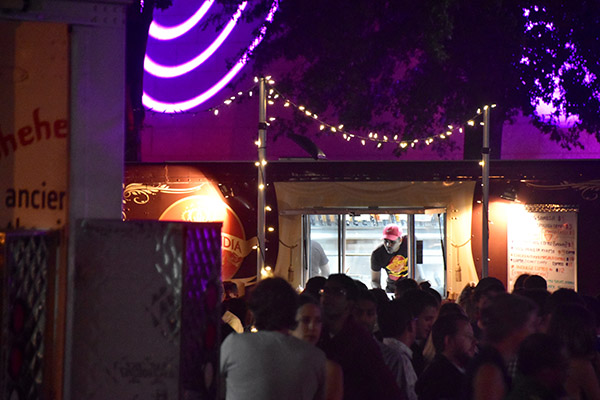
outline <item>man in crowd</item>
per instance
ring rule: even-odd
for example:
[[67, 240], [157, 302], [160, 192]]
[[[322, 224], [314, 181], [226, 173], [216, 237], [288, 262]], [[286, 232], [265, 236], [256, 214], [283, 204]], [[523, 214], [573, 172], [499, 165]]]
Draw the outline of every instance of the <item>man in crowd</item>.
[[331, 274], [322, 290], [321, 301], [323, 309], [323, 317], [324, 329], [318, 346], [324, 350], [328, 358], [338, 363], [342, 367], [344, 380], [344, 400], [385, 399], [403, 399], [390, 371], [385, 365], [381, 354], [373, 336], [357, 323], [352, 316], [352, 310], [358, 294], [358, 288], [352, 279], [344, 274]]
[[420, 400], [436, 400], [440, 399], [457, 400], [461, 398], [461, 391], [466, 381], [465, 370], [468, 363], [474, 356], [477, 347], [472, 327], [468, 318], [464, 314], [455, 313], [441, 316], [432, 327], [432, 338], [436, 353], [433, 361], [418, 379], [415, 389]]
[[381, 270], [384, 269], [387, 274], [386, 292], [390, 293], [394, 293], [395, 289], [395, 281], [408, 275], [407, 254], [408, 249], [406, 237], [403, 237], [403, 233], [399, 226], [394, 224], [390, 224], [385, 227], [383, 231], [383, 244], [376, 248], [371, 255], [371, 266], [372, 288], [381, 288]]
[[383, 305], [381, 309], [379, 322], [382, 333], [384, 337], [383, 343], [391, 348], [395, 354], [395, 379], [404, 397], [410, 400], [417, 400], [415, 389], [417, 377], [412, 364], [412, 357], [413, 353], [410, 348], [416, 339], [416, 322], [407, 303], [400, 299], [396, 299]]
[[430, 333], [437, 316], [439, 305], [435, 297], [425, 291], [418, 289], [408, 289], [400, 298], [407, 304], [410, 309], [411, 313], [416, 320], [416, 338], [411, 347], [413, 353], [412, 360], [415, 371], [418, 377], [423, 371], [426, 365], [425, 360], [423, 355], [423, 351]]

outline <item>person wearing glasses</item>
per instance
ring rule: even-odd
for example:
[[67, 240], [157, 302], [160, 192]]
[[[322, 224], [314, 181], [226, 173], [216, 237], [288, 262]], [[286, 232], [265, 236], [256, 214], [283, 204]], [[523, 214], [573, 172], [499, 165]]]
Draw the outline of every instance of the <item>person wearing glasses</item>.
[[408, 277], [408, 240], [398, 225], [390, 224], [383, 229], [383, 243], [372, 252], [371, 257], [371, 266], [372, 288], [381, 288], [381, 270], [383, 269], [387, 272], [386, 293], [394, 293], [395, 289], [395, 282], [402, 278]]

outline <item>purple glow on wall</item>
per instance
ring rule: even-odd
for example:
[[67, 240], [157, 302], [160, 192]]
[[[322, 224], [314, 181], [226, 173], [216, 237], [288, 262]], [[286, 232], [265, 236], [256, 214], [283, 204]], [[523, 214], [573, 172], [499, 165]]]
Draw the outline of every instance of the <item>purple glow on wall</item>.
[[176, 26], [168, 27], [161, 25], [154, 21], [151, 24], [149, 30], [149, 36], [158, 40], [171, 40], [182, 36], [195, 26], [205, 15], [214, 3], [214, 0], [206, 0], [198, 10], [186, 21]]
[[147, 55], [145, 56], [144, 69], [152, 75], [163, 78], [171, 78], [180, 76], [193, 70], [199, 66], [212, 56], [228, 37], [235, 27], [241, 15], [247, 4], [247, 2], [243, 2], [239, 7], [232, 19], [208, 48], [191, 60], [182, 64], [171, 66], [167, 66], [156, 63]]
[[[248, 56], [262, 40], [266, 32], [266, 26], [263, 26], [246, 51], [228, 71], [223, 67], [226, 73], [220, 75], [210, 87], [204, 90], [200, 88], [201, 83], [193, 78], [184, 84], [178, 83], [189, 89], [195, 89], [197, 84], [198, 88], [195, 92], [201, 92], [194, 96], [184, 95], [182, 100], [173, 100], [177, 95], [173, 89], [161, 83], [161, 88], [152, 93], [145, 86], [142, 101], [145, 106], [156, 111], [168, 113], [175, 113], [189, 110], [199, 106], [213, 97], [234, 79], [248, 61]], [[147, 73], [145, 83], [152, 79], [159, 79], [159, 83], [165, 78], [176, 78], [188, 75], [193, 72], [198, 71], [198, 67], [210, 59], [224, 57], [217, 54], [223, 43], [228, 39], [246, 6], [247, 2], [243, 2], [227, 25], [213, 42], [201, 53], [193, 58], [181, 64], [170, 66], [163, 65], [156, 61], [149, 55], [159, 47], [153, 49], [153, 42], [149, 41], [144, 67]], [[206, 13], [214, 1], [210, 0], [204, 2], [200, 8], [194, 12], [193, 16], [177, 26], [182, 28], [165, 34], [161, 29], [176, 29], [174, 28], [165, 28], [157, 23], [152, 33], [163, 38], [172, 38], [170, 39], [154, 39], [170, 45], [169, 41], [180, 36], [189, 31], [195, 26], [190, 21], [200, 20]], [[278, 0], [274, 0], [264, 21], [271, 22], [278, 7]], [[178, 46], [180, 41], [175, 41], [171, 46]], [[175, 32], [184, 32], [180, 35], [176, 35]], [[211, 73], [215, 71], [213, 66]], [[169, 98], [168, 102], [165, 98]]]

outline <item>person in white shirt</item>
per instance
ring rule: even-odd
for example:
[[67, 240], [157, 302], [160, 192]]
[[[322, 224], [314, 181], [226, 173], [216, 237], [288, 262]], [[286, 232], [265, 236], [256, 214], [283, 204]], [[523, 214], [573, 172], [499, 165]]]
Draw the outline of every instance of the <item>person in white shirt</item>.
[[383, 305], [380, 310], [379, 323], [380, 329], [383, 336], [383, 343], [395, 351], [397, 359], [397, 367], [393, 369], [396, 371], [396, 383], [404, 394], [408, 400], [417, 400], [417, 396], [415, 392], [415, 385], [417, 380], [417, 376], [412, 365], [412, 351], [410, 348], [416, 340], [417, 331], [416, 324], [416, 320], [412, 315], [408, 306], [404, 301], [396, 299]]
[[221, 344], [220, 370], [223, 385], [221, 397], [227, 400], [323, 400], [325, 393], [325, 353], [313, 345], [290, 335], [290, 330], [296, 326], [297, 293], [283, 278], [269, 278], [260, 281], [253, 291], [248, 303], [255, 319], [255, 326], [258, 331], [254, 333], [230, 334]]

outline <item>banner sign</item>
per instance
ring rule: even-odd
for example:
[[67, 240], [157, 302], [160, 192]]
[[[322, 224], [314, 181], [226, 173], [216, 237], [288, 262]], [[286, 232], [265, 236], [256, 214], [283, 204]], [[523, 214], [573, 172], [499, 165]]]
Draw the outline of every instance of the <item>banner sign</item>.
[[514, 209], [509, 214], [507, 223], [508, 275], [508, 287], [513, 287], [518, 276], [522, 274], [539, 275], [546, 279], [549, 292], [560, 288], [577, 289], [577, 219], [578, 211], [576, 207], [551, 205], [515, 205]]
[[67, 213], [68, 139], [69, 131], [68, 118], [69, 58], [67, 25], [41, 22], [0, 21], [0, 106], [0, 229], [21, 228], [52, 229], [60, 228], [65, 224]]
[[254, 283], [256, 276], [256, 254], [257, 236], [247, 237], [246, 232], [252, 229], [254, 221], [250, 218], [255, 215], [254, 208], [245, 200], [256, 194], [244, 192], [244, 182], [235, 183], [235, 191], [231, 183], [223, 184], [214, 177], [209, 177], [197, 168], [182, 166], [139, 165], [141, 166], [127, 166], [123, 196], [123, 220], [149, 220], [195, 222], [222, 222], [221, 241], [222, 257], [221, 264], [223, 280], [230, 280], [246, 285]]

